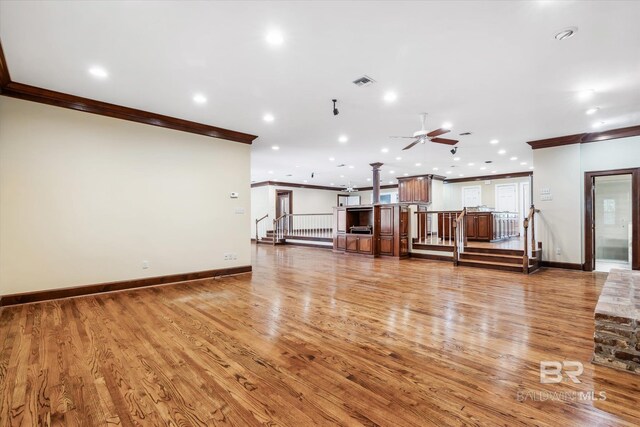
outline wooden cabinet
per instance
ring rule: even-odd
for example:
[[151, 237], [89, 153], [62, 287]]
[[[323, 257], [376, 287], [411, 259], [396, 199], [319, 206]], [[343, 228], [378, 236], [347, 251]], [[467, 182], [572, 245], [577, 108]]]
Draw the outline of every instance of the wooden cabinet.
[[476, 240], [485, 240], [487, 241], [492, 240], [492, 228], [491, 213], [487, 212], [485, 213], [479, 213], [475, 215], [476, 219]]
[[334, 209], [335, 220], [334, 243], [334, 251], [353, 253], [374, 256], [382, 255], [387, 256], [406, 257], [409, 253], [409, 207], [398, 204], [391, 204], [387, 205], [338, 207]]
[[475, 215], [471, 214], [467, 214], [464, 219], [465, 221], [466, 233], [467, 239], [474, 240], [476, 239], [477, 235], [477, 218]]
[[432, 175], [425, 175], [421, 176], [417, 176], [404, 178], [398, 178], [399, 186], [399, 202], [404, 203], [408, 203], [427, 204], [431, 202], [431, 193]]

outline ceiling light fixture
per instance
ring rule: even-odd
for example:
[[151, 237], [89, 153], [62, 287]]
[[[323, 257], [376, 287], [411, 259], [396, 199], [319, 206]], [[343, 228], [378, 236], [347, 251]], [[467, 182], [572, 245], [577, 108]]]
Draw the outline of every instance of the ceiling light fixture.
[[529, 169], [532, 170], [534, 169], [534, 166], [530, 166]]
[[396, 101], [397, 99], [397, 95], [395, 92], [389, 91], [385, 93], [383, 98], [386, 102], [391, 103]]
[[471, 162], [466, 165], [470, 166], [474, 166], [474, 164], [475, 163]]
[[92, 67], [88, 70], [90, 74], [94, 77], [101, 79], [104, 79], [108, 77], [108, 73], [104, 68], [96, 66], [95, 66], [93, 67]]
[[266, 122], [273, 122], [275, 118], [273, 118], [275, 117], [271, 114], [268, 113], [263, 116], [263, 120]]
[[593, 96], [595, 92], [595, 90], [593, 89], [586, 89], [588, 90], [583, 90], [578, 93], [578, 97], [581, 99], [587, 99]]
[[382, 148], [381, 151], [383, 153], [388, 153], [389, 151], [389, 149], [387, 148]]
[[389, 171], [389, 174], [395, 174], [395, 172], [396, 171], [393, 170]]
[[336, 116], [339, 114], [339, 111], [336, 106], [337, 100], [338, 99], [332, 99], [333, 105], [333, 115]]
[[584, 112], [588, 115], [591, 115], [596, 113], [601, 108], [597, 107], [594, 107], [589, 109]]
[[399, 157], [396, 157], [397, 162], [398, 161], [402, 160], [402, 157], [398, 156]]
[[438, 167], [434, 167], [433, 169], [434, 171], [438, 171], [440, 169]]
[[504, 149], [502, 149], [498, 151], [498, 154], [502, 155], [506, 154], [506, 150]]
[[346, 135], [343, 135], [339, 136], [338, 140], [340, 143], [344, 143], [348, 142], [348, 137]]
[[350, 169], [354, 169], [354, 165], [349, 165], [348, 168]]
[[283, 34], [278, 30], [274, 29], [271, 30], [267, 32], [266, 39], [267, 43], [268, 43], [273, 46], [278, 46], [283, 44], [284, 40]]
[[528, 162], [520, 162], [520, 165], [524, 165], [523, 166], [528, 164], [526, 163]]
[[335, 162], [335, 158], [333, 157], [329, 157], [329, 161], [333, 162], [334, 160]]
[[198, 104], [204, 104], [207, 102], [207, 98], [202, 94], [195, 94], [193, 97], [193, 101]]
[[479, 168], [481, 169], [479, 170], [486, 170], [486, 167], [484, 166]]
[[494, 170], [490, 172], [493, 174], [498, 173], [496, 172], [498, 171]]
[[452, 123], [448, 122], [444, 122], [441, 126], [442, 129], [451, 130], [452, 126]]
[[267, 172], [270, 174], [271, 174], [275, 173], [271, 170]]
[[449, 175], [453, 172], [451, 171], [446, 171], [445, 173], [448, 175]]
[[410, 175], [407, 173], [402, 174], [405, 176], [406, 176]]
[[518, 159], [518, 157], [517, 156], [513, 156], [509, 159], [513, 161]]
[[452, 155], [455, 155], [458, 149], [458, 147], [455, 147], [450, 150], [450, 151]]
[[569, 27], [555, 34], [555, 39], [559, 41], [565, 40], [574, 36], [578, 29], [577, 27]]
[[596, 122], [592, 125], [594, 128], [598, 128], [606, 124], [605, 123], [604, 121], [599, 121], [601, 122]]
[[393, 181], [389, 181], [389, 184], [394, 184], [394, 182]]
[[419, 167], [420, 165], [421, 167], [421, 163], [416, 163], [415, 166]]
[[499, 143], [499, 140], [497, 139], [493, 139], [490, 141], [491, 142], [489, 143], [494, 145]]
[[459, 177], [464, 177], [464, 174], [459, 174]]
[[280, 149], [280, 148], [279, 146], [275, 146], [275, 145], [271, 147], [271, 149], [276, 151]]
[[459, 157], [454, 157], [453, 161], [454, 160], [455, 161], [459, 161], [462, 159]]

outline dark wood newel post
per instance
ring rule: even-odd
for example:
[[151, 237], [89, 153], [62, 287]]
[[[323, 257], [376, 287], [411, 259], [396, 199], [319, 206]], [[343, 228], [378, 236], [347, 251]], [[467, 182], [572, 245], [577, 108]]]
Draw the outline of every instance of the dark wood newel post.
[[372, 204], [380, 204], [380, 167], [384, 164], [379, 162], [371, 164], [373, 173], [372, 182], [373, 186], [372, 187], [373, 197]]

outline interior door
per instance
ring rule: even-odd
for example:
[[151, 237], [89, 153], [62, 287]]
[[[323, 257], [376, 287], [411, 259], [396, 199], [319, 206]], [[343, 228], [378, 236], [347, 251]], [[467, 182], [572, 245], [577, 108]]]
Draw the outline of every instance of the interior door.
[[495, 207], [497, 211], [508, 212], [518, 212], [517, 184], [513, 183], [514, 184], [506, 184], [496, 185], [496, 205]]
[[[292, 190], [276, 190], [276, 218], [280, 218], [283, 214], [292, 214]], [[291, 219], [282, 222], [285, 234], [289, 233], [291, 226]]]
[[481, 186], [470, 186], [468, 187], [462, 187], [462, 204], [463, 208], [466, 207], [476, 207], [482, 205], [481, 200]]
[[631, 269], [632, 254], [632, 174], [619, 175], [597, 176], [594, 180], [594, 204], [593, 208], [594, 228], [594, 234], [595, 270], [607, 272], [612, 268]]

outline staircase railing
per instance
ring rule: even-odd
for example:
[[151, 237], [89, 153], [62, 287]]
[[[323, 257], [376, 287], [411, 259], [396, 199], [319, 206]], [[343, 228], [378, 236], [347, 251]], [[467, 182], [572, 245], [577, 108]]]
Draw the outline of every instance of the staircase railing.
[[454, 224], [461, 211], [418, 211], [413, 213], [416, 215], [416, 227], [412, 227], [412, 233], [413, 243], [432, 245], [443, 245], [450, 246], [454, 245], [455, 240], [455, 236], [453, 232]]
[[267, 224], [268, 224], [265, 220], [269, 215], [267, 214], [262, 217], [255, 220], [255, 236], [256, 242], [267, 236]]
[[467, 242], [466, 239], [467, 239], [465, 227], [466, 219], [465, 217], [466, 213], [466, 209], [465, 207], [457, 217], [454, 223], [454, 230], [455, 240], [453, 248], [453, 261], [455, 266], [457, 266], [459, 262], [460, 256], [464, 251]]
[[529, 260], [534, 257], [534, 252], [537, 251], [537, 245], [535, 233], [535, 214], [540, 212], [540, 210], [536, 209], [534, 205], [531, 205], [527, 217], [524, 218], [523, 225], [524, 232], [523, 233], [523, 258], [522, 262], [523, 272], [528, 274], [529, 270]]
[[279, 242], [283, 240], [287, 230], [288, 229], [287, 224], [287, 214], [284, 214], [279, 217], [273, 220], [273, 243], [274, 245]]
[[285, 222], [288, 226], [286, 236], [292, 238], [298, 237], [305, 238], [331, 238], [333, 231], [333, 213], [312, 213], [310, 214], [286, 214], [287, 218]]

